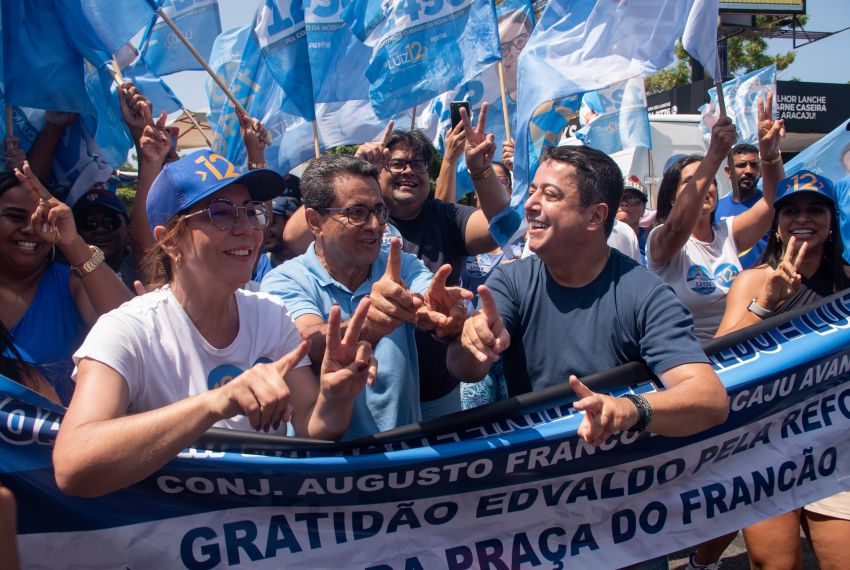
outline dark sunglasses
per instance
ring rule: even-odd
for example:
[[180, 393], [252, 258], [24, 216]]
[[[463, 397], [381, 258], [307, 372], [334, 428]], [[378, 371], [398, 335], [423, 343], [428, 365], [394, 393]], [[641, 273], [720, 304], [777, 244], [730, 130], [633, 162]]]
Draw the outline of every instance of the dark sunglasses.
[[94, 231], [101, 227], [108, 231], [114, 231], [121, 227], [123, 222], [121, 218], [118, 214], [108, 214], [100, 216], [93, 214], [77, 217], [75, 221], [78, 231]]
[[380, 225], [384, 225], [387, 221], [389, 216], [389, 212], [387, 208], [384, 204], [379, 204], [371, 209], [365, 206], [354, 206], [343, 208], [319, 208], [318, 211], [325, 213], [339, 212], [344, 214], [348, 221], [351, 225], [358, 226], [366, 224], [373, 214]]
[[207, 214], [212, 225], [218, 229], [228, 231], [234, 227], [239, 217], [240, 212], [244, 212], [249, 224], [254, 228], [263, 229], [269, 225], [270, 219], [268, 208], [264, 202], [258, 201], [252, 201], [243, 206], [238, 206], [228, 199], [218, 199], [213, 201], [204, 209], [185, 215], [185, 219], [202, 214]]
[[644, 203], [644, 199], [643, 201], [640, 197], [633, 196], [622, 197], [619, 203], [620, 205], [633, 206], [637, 206]]

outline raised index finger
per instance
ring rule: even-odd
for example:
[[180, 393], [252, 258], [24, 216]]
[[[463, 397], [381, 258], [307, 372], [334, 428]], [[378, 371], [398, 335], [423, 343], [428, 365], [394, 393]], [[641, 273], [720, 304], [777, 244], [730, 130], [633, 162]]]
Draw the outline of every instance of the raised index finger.
[[431, 285], [432, 289], [437, 288], [445, 289], [448, 276], [451, 274], [452, 268], [451, 264], [445, 264], [441, 266], [433, 276]]
[[326, 342], [325, 359], [327, 355], [335, 353], [338, 349], [340, 345], [341, 311], [340, 305], [334, 304], [330, 310], [327, 323], [326, 337], [325, 342]]
[[494, 322], [498, 315], [498, 310], [495, 301], [489, 288], [485, 285], [478, 286], [478, 292], [481, 305], [481, 311], [490, 323]]
[[307, 339], [303, 339], [297, 347], [273, 363], [277, 371], [281, 377], [285, 376], [291, 369], [307, 355], [309, 348], [311, 342]]
[[773, 119], [772, 105], [773, 107], [773, 92], [768, 90], [765, 106], [765, 119]]
[[53, 197], [32, 171], [28, 161], [24, 161], [21, 169], [16, 169], [15, 173], [18, 180], [36, 200], [49, 200]]
[[387, 276], [393, 281], [397, 283], [401, 283], [400, 261], [401, 259], [401, 245], [399, 239], [395, 237], [392, 237], [390, 243], [390, 247], [385, 274]]
[[487, 102], [483, 102], [481, 108], [480, 108], [478, 121], [476, 127], [476, 133], [484, 134], [486, 130], [486, 120], [489, 106]]
[[394, 120], [390, 119], [388, 122], [381, 136], [380, 142], [386, 144], [390, 137], [393, 131], [394, 124]]
[[370, 298], [367, 296], [361, 300], [349, 322], [344, 338], [344, 342], [347, 344], [354, 345], [360, 338], [362, 328], [365, 322], [371, 302]]
[[805, 256], [808, 244], [807, 242], [803, 242], [799, 248], [796, 256], [793, 261], [793, 263], [795, 270], [799, 270], [799, 268]]
[[585, 398], [594, 395], [594, 392], [581, 382], [575, 375], [571, 375], [569, 379], [569, 383], [575, 394], [580, 398]]
[[465, 107], [461, 107], [458, 109], [461, 119], [461, 124], [465, 132], [469, 133], [474, 132], [469, 115]]

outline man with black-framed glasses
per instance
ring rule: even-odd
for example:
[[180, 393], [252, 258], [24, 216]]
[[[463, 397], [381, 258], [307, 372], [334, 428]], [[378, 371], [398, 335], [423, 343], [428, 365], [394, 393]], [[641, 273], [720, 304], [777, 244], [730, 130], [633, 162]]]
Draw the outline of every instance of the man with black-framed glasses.
[[[363, 297], [370, 296], [371, 304], [359, 339], [372, 345], [378, 364], [377, 380], [355, 404], [352, 424], [344, 439], [352, 439], [420, 421], [420, 378], [414, 332], [416, 326], [449, 340], [460, 331], [466, 312], [462, 302], [472, 294], [457, 287], [445, 287], [445, 281], [452, 268], [447, 264], [433, 275], [415, 255], [401, 252], [400, 240], [394, 238], [387, 248], [383, 244], [384, 232], [390, 213], [382, 197], [377, 168], [361, 158], [338, 155], [325, 155], [311, 162], [300, 181], [306, 221], [315, 239], [305, 254], [287, 261], [267, 274], [261, 285], [261, 291], [281, 297], [303, 336], [311, 339], [310, 356], [314, 366], [321, 365], [328, 319], [332, 305], [339, 304], [344, 321], [350, 317]], [[408, 171], [420, 165], [403, 164]]]
[[136, 277], [131, 252], [131, 245], [129, 229], [129, 215], [123, 201], [115, 194], [114, 189], [107, 188], [105, 184], [101, 183], [94, 186], [74, 203], [72, 210], [74, 215], [77, 231], [87, 244], [99, 247], [104, 253], [105, 261], [130, 289], [133, 290], [133, 282]]

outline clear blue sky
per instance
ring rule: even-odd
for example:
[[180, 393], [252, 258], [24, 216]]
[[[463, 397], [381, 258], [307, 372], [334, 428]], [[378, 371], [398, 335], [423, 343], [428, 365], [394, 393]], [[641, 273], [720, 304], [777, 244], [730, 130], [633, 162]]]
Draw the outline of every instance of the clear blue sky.
[[[841, 33], [797, 49], [795, 64], [779, 74], [779, 80], [799, 79], [805, 81], [835, 83], [847, 83], [850, 79], [850, 29]], [[806, 26], [806, 30], [832, 32], [850, 26], [850, 0], [806, 0], [809, 22]], [[166, 80], [188, 109], [204, 109], [208, 107], [205, 89], [205, 72], [185, 72], [169, 76]], [[223, 30], [246, 25], [251, 22], [259, 2], [248, 0], [219, 0]], [[793, 44], [791, 40], [774, 40], [769, 42], [769, 53], [780, 53], [792, 50]]]

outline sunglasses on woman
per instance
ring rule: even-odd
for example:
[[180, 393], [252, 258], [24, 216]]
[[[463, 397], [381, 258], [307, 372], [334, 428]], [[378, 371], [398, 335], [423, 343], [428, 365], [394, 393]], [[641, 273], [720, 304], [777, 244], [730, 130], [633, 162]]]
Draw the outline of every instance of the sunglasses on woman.
[[270, 219], [268, 208], [264, 202], [258, 201], [250, 201], [244, 206], [238, 206], [228, 199], [215, 199], [204, 209], [185, 215], [185, 219], [202, 214], [207, 214], [212, 225], [218, 229], [229, 231], [236, 225], [240, 212], [244, 212], [251, 228], [264, 229], [269, 225]]

